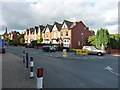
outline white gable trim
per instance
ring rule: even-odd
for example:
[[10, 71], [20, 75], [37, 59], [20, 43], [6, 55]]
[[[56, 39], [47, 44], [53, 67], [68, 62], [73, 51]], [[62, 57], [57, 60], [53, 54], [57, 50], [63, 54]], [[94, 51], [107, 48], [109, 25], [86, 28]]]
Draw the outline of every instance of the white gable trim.
[[62, 29], [67, 29], [68, 28], [65, 22], [64, 24], [63, 22]]
[[52, 31], [57, 31], [58, 30], [56, 26], [55, 24]]
[[46, 32], [50, 32], [49, 28], [47, 27], [45, 31]]

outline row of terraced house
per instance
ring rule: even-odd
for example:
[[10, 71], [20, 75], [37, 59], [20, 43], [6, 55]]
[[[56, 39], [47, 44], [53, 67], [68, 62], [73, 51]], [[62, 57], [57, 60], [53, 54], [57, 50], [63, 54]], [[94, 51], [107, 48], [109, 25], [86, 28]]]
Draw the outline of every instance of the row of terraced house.
[[41, 25], [26, 29], [25, 34], [25, 43], [29, 43], [33, 40], [37, 40], [40, 39], [41, 36], [43, 39], [42, 43], [48, 44], [52, 43], [50, 44], [61, 44], [64, 46], [62, 47], [75, 48], [79, 48], [84, 45], [89, 45], [88, 41], [88, 37], [92, 35], [89, 30], [89, 28], [85, 26], [85, 24], [81, 21], [77, 22], [73, 22], [65, 20], [64, 20], [62, 24], [58, 23], [59, 22], [54, 22], [54, 24], [52, 25], [47, 24], [46, 26]]

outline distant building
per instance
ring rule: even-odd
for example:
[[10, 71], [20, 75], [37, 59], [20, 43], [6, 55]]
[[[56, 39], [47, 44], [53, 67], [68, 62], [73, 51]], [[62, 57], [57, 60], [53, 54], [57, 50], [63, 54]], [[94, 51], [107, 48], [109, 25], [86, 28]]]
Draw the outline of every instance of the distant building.
[[17, 39], [20, 34], [19, 32], [15, 31], [11, 31], [11, 33], [9, 33], [10, 39], [11, 40], [13, 40], [13, 42], [17, 42], [18, 40]]
[[9, 36], [7, 28], [6, 28], [4, 33], [1, 37], [1, 39], [5, 39], [6, 36]]
[[[80, 48], [85, 45], [89, 45], [88, 41], [88, 37], [92, 35], [89, 30], [89, 28], [85, 26], [85, 24], [81, 21], [77, 22], [73, 22], [65, 20], [64, 20], [62, 24], [58, 23], [59, 22], [54, 22], [54, 24], [52, 25], [46, 24], [48, 25], [44, 26], [45, 27], [41, 29], [40, 27], [37, 28], [33, 27], [35, 28], [26, 29], [25, 36], [26, 43], [30, 43], [32, 40], [36, 40], [40, 38], [40, 33], [42, 33], [43, 42], [42, 43], [50, 44], [48, 43], [56, 44], [60, 44], [64, 46], [62, 47], [75, 48]], [[39, 31], [36, 31], [37, 30]]]
[[11, 31], [9, 34], [7, 29], [6, 27], [5, 32], [2, 36], [1, 38], [4, 39], [8, 36], [10, 36], [10, 40], [14, 40], [12, 41], [17, 42], [17, 38], [20, 34], [20, 33], [16, 31]]

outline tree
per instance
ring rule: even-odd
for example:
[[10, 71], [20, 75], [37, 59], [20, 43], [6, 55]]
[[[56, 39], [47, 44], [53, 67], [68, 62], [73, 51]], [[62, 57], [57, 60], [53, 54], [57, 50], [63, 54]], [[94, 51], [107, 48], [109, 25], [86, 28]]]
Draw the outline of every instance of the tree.
[[120, 49], [120, 45], [119, 47], [120, 43], [120, 34], [110, 34], [110, 40], [109, 44], [110, 48], [115, 49]]
[[[24, 34], [20, 34], [17, 38], [17, 39], [20, 44], [22, 39], [24, 42], [23, 38], [24, 40]], [[22, 43], [24, 43], [23, 41]]]
[[37, 44], [37, 40], [33, 40], [32, 42], [31, 40], [31, 44], [34, 46], [38, 45]]
[[36, 41], [39, 43], [40, 43], [44, 40], [41, 38]]
[[25, 41], [25, 39], [24, 38], [20, 38], [20, 43], [24, 43]]
[[6, 36], [4, 40], [7, 42], [9, 42], [10, 38], [10, 36]]
[[91, 45], [96, 45], [96, 40], [95, 42], [96, 36], [92, 35], [94, 36], [89, 36], [88, 41]]
[[41, 38], [37, 40], [39, 44], [40, 43], [43, 41], [42, 34], [41, 32], [40, 37]]
[[2, 37], [2, 35], [0, 35], [0, 40]]
[[96, 47], [99, 48], [102, 46], [102, 43], [107, 50], [109, 43], [109, 33], [107, 29], [105, 29], [101, 28], [101, 29], [97, 31], [96, 37], [95, 42], [96, 40]]
[[95, 34], [94, 30], [90, 30], [90, 33], [94, 35], [95, 35]]

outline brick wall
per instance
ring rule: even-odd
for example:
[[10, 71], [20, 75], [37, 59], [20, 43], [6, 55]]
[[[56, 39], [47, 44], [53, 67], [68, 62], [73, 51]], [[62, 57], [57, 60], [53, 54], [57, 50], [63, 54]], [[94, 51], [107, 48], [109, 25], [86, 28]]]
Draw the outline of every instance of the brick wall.
[[[87, 41], [89, 36], [91, 35], [90, 30], [89, 32], [88, 28], [86, 28], [84, 24], [80, 22], [75, 24], [77, 25], [76, 26], [72, 28], [72, 33], [71, 40], [71, 44], [70, 48], [82, 48], [82, 45], [82, 44], [84, 40], [84, 44], [83, 45], [89, 45], [88, 41]], [[80, 45], [78, 45], [78, 42], [80, 42]], [[84, 35], [81, 34], [82, 32], [83, 34]], [[83, 36], [83, 40], [82, 39]]]

